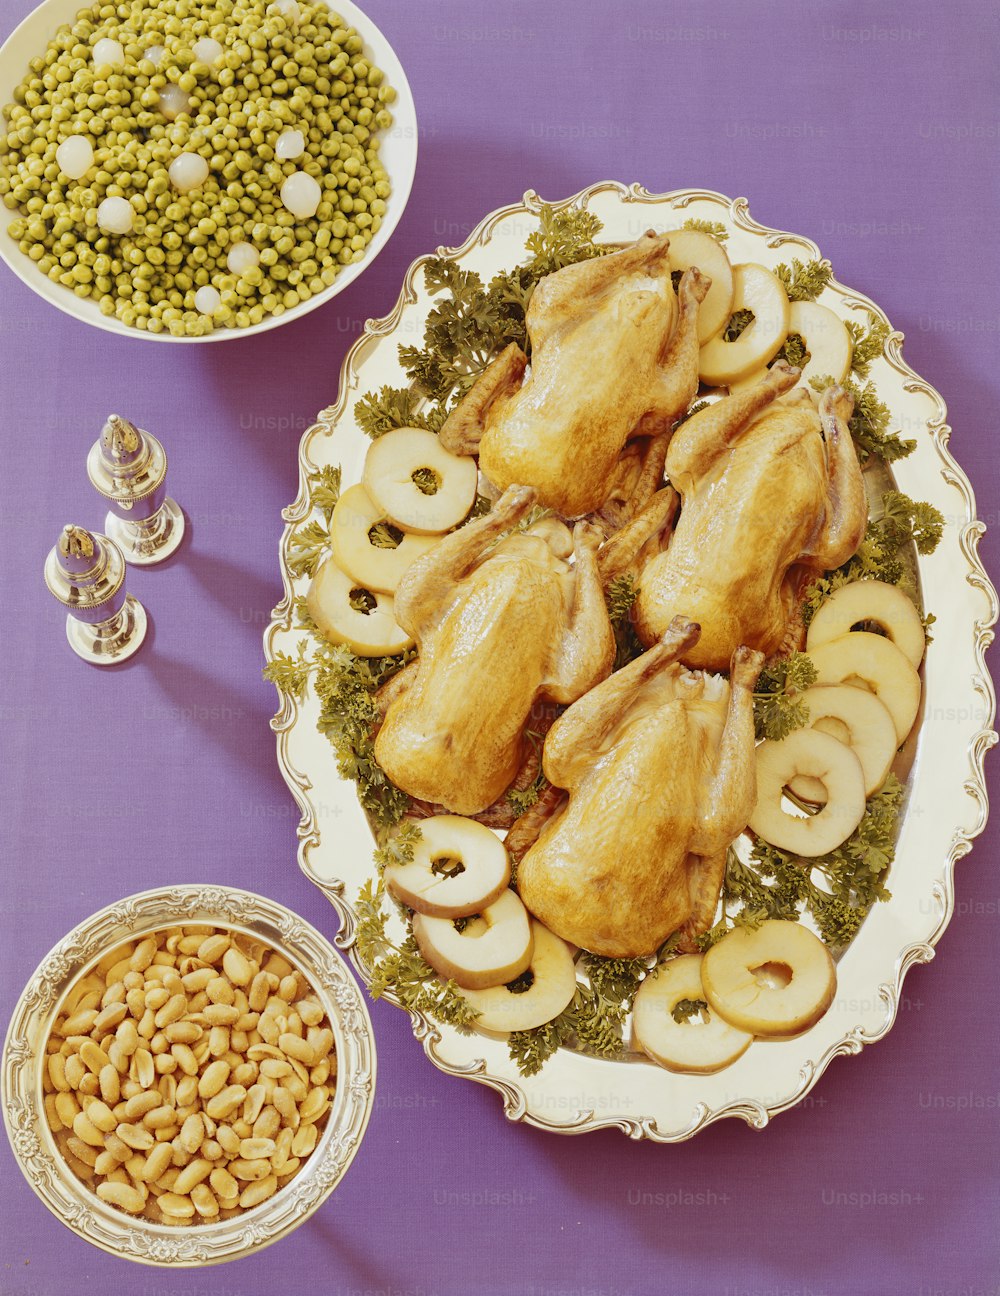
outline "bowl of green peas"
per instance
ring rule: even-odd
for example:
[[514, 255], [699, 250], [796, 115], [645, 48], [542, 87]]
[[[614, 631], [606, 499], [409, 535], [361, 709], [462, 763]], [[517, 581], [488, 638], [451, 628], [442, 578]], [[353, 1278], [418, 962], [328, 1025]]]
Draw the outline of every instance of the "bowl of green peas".
[[0, 47], [0, 255], [14, 273], [46, 301], [81, 321], [114, 333], [173, 342], [223, 341], [270, 329], [314, 310], [353, 282], [389, 240], [408, 199], [418, 153], [416, 115], [406, 75], [388, 40], [350, 0], [329, 7], [320, 0], [99, 0], [44, 0]]

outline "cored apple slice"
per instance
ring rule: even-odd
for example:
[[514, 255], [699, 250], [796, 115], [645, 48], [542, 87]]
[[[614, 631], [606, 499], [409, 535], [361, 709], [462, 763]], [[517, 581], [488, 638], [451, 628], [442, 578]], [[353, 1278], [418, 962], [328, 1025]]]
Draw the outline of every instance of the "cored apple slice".
[[390, 520], [402, 530], [419, 534], [441, 534], [455, 526], [467, 516], [475, 500], [479, 470], [474, 458], [452, 454], [442, 446], [434, 433], [421, 428], [400, 428], [386, 433], [373, 442], [367, 454], [363, 472], [363, 484], [371, 498]]
[[[895, 727], [891, 716], [877, 696], [867, 690], [846, 685], [813, 686], [801, 693], [800, 700], [809, 709], [808, 727], [828, 733], [851, 748], [857, 756], [863, 770], [866, 798], [882, 787], [896, 752], [897, 745]], [[815, 779], [799, 774], [787, 784], [790, 791], [808, 801], [821, 803], [827, 800], [826, 788]]]
[[849, 684], [868, 688], [875, 693], [893, 718], [898, 744], [902, 744], [912, 728], [919, 707], [921, 692], [920, 677], [908, 658], [886, 637], [866, 631], [851, 632], [811, 648], [808, 653], [817, 671], [818, 684]]
[[799, 385], [806, 385], [814, 377], [831, 376], [836, 384], [845, 380], [850, 368], [853, 351], [852, 339], [845, 324], [835, 312], [818, 302], [798, 301], [790, 303], [789, 318], [789, 332], [801, 335], [810, 357], [802, 368]]
[[385, 514], [375, 505], [362, 485], [358, 484], [346, 489], [341, 495], [333, 512], [330, 529], [334, 555], [339, 566], [358, 584], [372, 591], [394, 594], [402, 574], [413, 560], [438, 543], [438, 537], [403, 533], [389, 523]]
[[722, 330], [733, 313], [733, 269], [722, 244], [708, 233], [691, 229], [668, 231], [671, 271], [684, 271], [694, 265], [711, 279], [711, 287], [699, 307], [698, 322], [698, 341], [703, 344]]
[[479, 1013], [476, 1023], [477, 1028], [490, 1032], [501, 1033], [533, 1029], [550, 1021], [561, 1013], [573, 999], [577, 985], [573, 956], [569, 946], [536, 920], [532, 919], [533, 951], [529, 968], [531, 985], [523, 989], [519, 986], [513, 992], [506, 984], [480, 990], [466, 989], [461, 993]]
[[876, 580], [859, 580], [839, 587], [816, 611], [809, 626], [806, 651], [811, 653], [814, 648], [845, 635], [858, 623], [871, 622], [881, 627], [892, 642], [907, 658], [913, 667], [919, 667], [926, 645], [926, 636], [917, 608], [905, 592], [897, 586]]
[[700, 348], [699, 373], [702, 381], [711, 386], [727, 385], [750, 374], [764, 366], [776, 355], [788, 334], [789, 302], [781, 281], [763, 266], [753, 263], [734, 266], [732, 313], [748, 308], [755, 317], [734, 341], [726, 341], [723, 333], [718, 333]]
[[413, 916], [413, 933], [423, 957], [440, 975], [467, 989], [481, 989], [510, 983], [529, 967], [533, 950], [533, 939], [528, 912], [515, 892], [507, 888], [497, 900], [459, 930], [451, 919], [426, 916], [418, 912]]
[[490, 829], [472, 819], [454, 815], [437, 815], [420, 820], [420, 838], [414, 845], [412, 863], [387, 865], [384, 875], [386, 887], [393, 896], [416, 911], [432, 917], [452, 919], [481, 913], [501, 897], [510, 882], [510, 864], [505, 846]]
[[794, 1036], [814, 1025], [828, 1009], [836, 992], [836, 970], [826, 945], [799, 922], [769, 919], [755, 929], [733, 928], [704, 955], [700, 976], [709, 1007], [736, 1028], [761, 1036]]
[[705, 1001], [701, 972], [703, 956], [699, 954], [677, 956], [645, 978], [636, 993], [633, 1008], [633, 1036], [635, 1044], [655, 1062], [672, 1071], [701, 1074], [715, 1072], [737, 1060], [751, 1044], [754, 1035], [736, 1028], [710, 1008], [703, 1016], [693, 1016], [679, 1022], [671, 1014], [680, 1000]]
[[[864, 777], [860, 761], [850, 748], [833, 737], [816, 729], [797, 729], [780, 741], [764, 741], [756, 747], [758, 800], [748, 823], [752, 831], [771, 845], [805, 858], [813, 858], [829, 853], [843, 843], [860, 823], [866, 807]], [[814, 814], [804, 817], [786, 812], [782, 804], [783, 790], [800, 774], [817, 779], [826, 789], [827, 803]]]
[[[790, 392], [803, 388], [809, 389], [809, 382], [815, 377], [828, 376], [838, 383], [843, 381], [849, 371], [853, 350], [851, 337], [844, 323], [833, 311], [818, 302], [790, 302], [788, 333], [801, 336], [809, 355], [801, 370], [800, 378]], [[729, 384], [731, 391], [738, 391], [757, 384], [767, 373], [766, 364], [747, 376]]]
[[413, 640], [397, 623], [394, 616], [394, 601], [390, 596], [361, 587], [339, 567], [332, 555], [322, 562], [311, 582], [306, 598], [307, 608], [315, 624], [328, 640], [336, 644], [344, 644], [357, 654], [366, 657], [398, 654], [413, 645]]

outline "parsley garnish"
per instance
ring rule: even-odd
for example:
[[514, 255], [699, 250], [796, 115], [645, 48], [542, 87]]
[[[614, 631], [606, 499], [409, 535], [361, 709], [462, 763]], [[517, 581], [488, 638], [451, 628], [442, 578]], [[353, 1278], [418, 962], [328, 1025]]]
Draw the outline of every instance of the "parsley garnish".
[[810, 358], [810, 353], [801, 334], [791, 331], [771, 364], [781, 360], [796, 368], [803, 368]]
[[808, 625], [819, 606], [839, 587], [860, 579], [875, 579], [899, 585], [906, 590], [912, 583], [902, 557], [905, 550], [911, 542], [919, 554], [928, 555], [935, 550], [943, 532], [944, 518], [938, 509], [929, 503], [915, 501], [901, 492], [893, 490], [882, 493], [882, 516], [868, 521], [865, 534], [857, 551], [846, 563], [816, 580], [808, 587], [802, 607], [803, 621]]
[[317, 728], [333, 745], [339, 774], [356, 782], [361, 804], [378, 829], [399, 823], [409, 806], [409, 797], [391, 782], [375, 759], [372, 732], [378, 713], [374, 692], [414, 656], [412, 650], [402, 655], [373, 658], [358, 657], [343, 645], [320, 648], [314, 687], [321, 704]]
[[814, 301], [829, 283], [832, 277], [832, 267], [827, 260], [815, 260], [805, 263], [794, 257], [790, 266], [783, 263], [776, 266], [774, 272], [785, 288], [789, 301]]
[[423, 837], [418, 823], [413, 820], [402, 821], [394, 831], [384, 832], [380, 835], [380, 844], [375, 851], [374, 860], [380, 872], [390, 865], [405, 865], [413, 862], [415, 844]]
[[696, 230], [710, 235], [720, 242], [727, 242], [729, 235], [723, 223], [694, 218], [690, 218], [684, 221], [682, 228]]
[[734, 312], [731, 316], [723, 334], [724, 339], [728, 342], [732, 342], [738, 339], [745, 330], [753, 321], [755, 317], [751, 310], [744, 308]]
[[613, 669], [617, 670], [639, 655], [643, 650], [635, 629], [632, 609], [639, 590], [634, 579], [630, 574], [624, 574], [612, 579], [605, 591], [605, 599], [616, 644], [616, 655]]
[[406, 388], [393, 388], [387, 385], [382, 387], [378, 393], [371, 392], [359, 398], [354, 410], [356, 420], [362, 431], [372, 439], [376, 439], [388, 431], [402, 427], [418, 427], [438, 432], [446, 416], [445, 407], [438, 405], [419, 411], [420, 395]]
[[816, 670], [810, 658], [804, 653], [796, 652], [787, 658], [776, 660], [761, 671], [753, 696], [756, 737], [779, 741], [793, 730], [804, 726], [808, 721], [808, 708], [797, 695], [815, 682]]
[[[916, 442], [910, 439], [904, 440], [895, 432], [890, 432], [891, 411], [878, 397], [873, 384], [869, 381], [862, 387], [849, 378], [841, 385], [854, 397], [854, 409], [848, 424], [857, 451], [859, 463], [864, 466], [874, 457], [888, 464], [907, 456], [916, 449]], [[810, 380], [810, 386], [819, 393], [834, 383], [828, 374]]]
[[[444, 294], [427, 316], [423, 347], [400, 346], [400, 361], [419, 394], [441, 403], [465, 393], [498, 352], [513, 341], [527, 351], [530, 345], [525, 326], [525, 313], [536, 283], [546, 275], [565, 266], [615, 250], [594, 241], [602, 223], [591, 213], [577, 208], [557, 212], [545, 205], [539, 213], [539, 228], [527, 237], [526, 246], [531, 260], [511, 271], [500, 273], [486, 286], [477, 272], [461, 269], [454, 261], [444, 258], [430, 258], [423, 269], [428, 292]], [[380, 409], [386, 405], [388, 389], [383, 389]]]
[[395, 549], [401, 544], [404, 537], [404, 533], [388, 521], [384, 520], [373, 525], [368, 532], [368, 538], [374, 547], [386, 549]]
[[316, 520], [311, 520], [298, 527], [289, 537], [287, 549], [287, 564], [290, 574], [295, 578], [307, 575], [311, 576], [315, 574], [321, 558], [330, 544], [328, 525]]
[[305, 655], [307, 644], [305, 639], [298, 644], [297, 657], [278, 651], [263, 671], [263, 677], [274, 684], [279, 690], [299, 699], [304, 695], [312, 663]]
[[857, 378], [866, 379], [872, 363], [884, 354], [884, 349], [890, 330], [887, 324], [870, 314], [868, 327], [853, 321], [847, 321], [846, 326], [853, 340], [853, 348], [851, 368]]
[[328, 465], [309, 475], [309, 495], [311, 503], [323, 513], [328, 525], [339, 498], [341, 487], [341, 467]]
[[682, 1024], [696, 1017], [701, 1018], [703, 1013], [708, 1018], [709, 1014], [707, 1001], [700, 999], [691, 999], [685, 998], [678, 1001], [671, 1010], [671, 1015], [677, 1024]]
[[441, 980], [419, 953], [414, 938], [410, 934], [397, 948], [386, 933], [387, 915], [383, 908], [384, 884], [369, 880], [360, 892], [355, 907], [357, 919], [355, 946], [358, 956], [367, 971], [370, 991], [374, 1000], [390, 993], [405, 1009], [422, 1013], [466, 1032], [474, 1025], [478, 1013], [459, 991], [453, 982]]

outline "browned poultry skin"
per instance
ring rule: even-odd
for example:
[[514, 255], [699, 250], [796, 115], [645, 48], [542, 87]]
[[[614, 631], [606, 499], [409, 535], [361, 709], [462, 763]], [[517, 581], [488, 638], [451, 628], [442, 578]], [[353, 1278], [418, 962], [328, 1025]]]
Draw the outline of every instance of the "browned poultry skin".
[[575, 565], [572, 570], [540, 535], [502, 536], [528, 513], [536, 498], [530, 487], [509, 488], [490, 514], [450, 535], [406, 570], [395, 596], [395, 617], [417, 642], [419, 658], [389, 704], [375, 743], [376, 759], [395, 784], [413, 796], [467, 816], [478, 813], [498, 799], [516, 777], [524, 756], [524, 729], [537, 697], [561, 703], [572, 702], [609, 674], [614, 656], [614, 642], [594, 557], [602, 535], [592, 524], [579, 523], [573, 534]]
[[752, 691], [763, 657], [742, 647], [733, 657], [732, 680], [684, 670], [677, 660], [696, 639], [699, 628], [679, 616], [658, 643], [574, 704], [554, 724], [546, 740], [543, 761], [548, 780], [569, 793], [565, 810], [557, 811], [522, 858], [518, 871], [518, 891], [530, 911], [558, 935], [588, 950], [611, 958], [649, 955], [679, 928], [688, 939], [711, 924], [721, 883], [726, 849], [746, 824], [756, 801]]
[[531, 374], [524, 380], [526, 356], [513, 344], [494, 361], [447, 420], [440, 433], [442, 445], [456, 453], [479, 454], [481, 471], [501, 490], [516, 482], [535, 486], [541, 503], [570, 518], [600, 509], [617, 483], [615, 468], [628, 439], [664, 435], [687, 408], [697, 389], [697, 315], [710, 281], [694, 269], [685, 272], [676, 298], [670, 278], [669, 238], [650, 232], [620, 252], [570, 266], [545, 277], [534, 291], [525, 320], [531, 341]]
[[699, 621], [703, 636], [684, 654], [687, 665], [722, 671], [739, 643], [771, 655], [785, 642], [804, 566], [818, 570], [839, 566], [857, 550], [867, 522], [867, 506], [860, 468], [846, 421], [852, 409], [851, 397], [839, 389], [828, 389], [817, 413], [806, 392], [786, 402], [773, 402], [794, 383], [798, 371], [776, 366], [756, 388], [730, 396], [691, 417], [674, 433], [666, 458], [666, 474], [683, 499], [681, 513], [668, 549], [650, 560], [641, 573], [635, 609], [637, 631], [643, 643], [654, 643], [677, 613]]

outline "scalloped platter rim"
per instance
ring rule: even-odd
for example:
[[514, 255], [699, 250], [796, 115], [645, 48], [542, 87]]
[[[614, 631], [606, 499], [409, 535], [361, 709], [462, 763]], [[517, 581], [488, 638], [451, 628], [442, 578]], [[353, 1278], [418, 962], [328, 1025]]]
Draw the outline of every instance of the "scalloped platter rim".
[[[982, 762], [994, 741], [995, 693], [983, 659], [998, 617], [998, 598], [977, 554], [985, 525], [978, 520], [971, 483], [951, 454], [945, 402], [902, 358], [903, 334], [893, 330], [870, 375], [894, 414], [894, 429], [918, 440], [917, 451], [892, 467], [900, 490], [938, 506], [947, 521], [936, 553], [918, 561], [926, 609], [939, 615], [924, 666], [924, 703], [887, 902], [877, 904], [839, 961], [837, 998], [823, 1019], [798, 1039], [756, 1042], [737, 1063], [711, 1076], [672, 1074], [635, 1055], [613, 1062], [561, 1049], [530, 1079], [519, 1075], [504, 1040], [465, 1034], [411, 1011], [413, 1031], [431, 1062], [441, 1070], [494, 1088], [502, 1097], [506, 1117], [554, 1132], [573, 1134], [614, 1127], [632, 1138], [677, 1143], [723, 1117], [738, 1117], [757, 1129], [807, 1095], [833, 1059], [883, 1038], [895, 1021], [907, 969], [929, 960], [955, 909], [954, 866], [984, 827], [989, 809]], [[305, 874], [327, 895], [341, 918], [336, 944], [348, 951], [362, 978], [367, 970], [354, 949], [354, 897], [373, 873], [373, 837], [352, 785], [338, 776], [329, 744], [316, 730], [317, 702], [310, 690], [301, 701], [284, 692], [274, 720], [279, 766], [300, 808], [298, 859]], [[307, 477], [326, 464], [341, 464], [346, 481], [358, 480], [368, 442], [351, 417], [357, 398], [380, 385], [408, 385], [396, 355], [398, 341], [419, 342], [432, 300], [420, 284], [424, 256], [408, 267], [397, 304], [386, 317], [370, 320], [344, 359], [337, 402], [322, 412], [300, 440], [300, 494], [285, 511], [280, 556], [284, 595], [264, 636], [265, 655], [293, 651], [303, 632], [293, 629], [293, 601], [306, 582], [292, 578], [287, 561], [289, 534], [312, 513]], [[810, 239], [760, 225], [751, 218], [747, 200], [698, 189], [652, 194], [639, 185], [607, 181], [549, 206], [584, 206], [603, 221], [602, 240], [630, 242], [647, 229], [673, 229], [690, 217], [724, 223], [733, 260], [755, 260], [772, 267], [793, 255], [808, 261], [822, 255]], [[435, 249], [488, 277], [518, 262], [544, 200], [529, 190], [521, 202], [489, 213], [459, 248]], [[820, 298], [845, 319], [890, 321], [873, 301], [833, 279]]]

